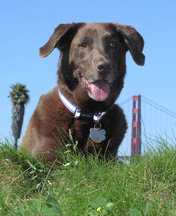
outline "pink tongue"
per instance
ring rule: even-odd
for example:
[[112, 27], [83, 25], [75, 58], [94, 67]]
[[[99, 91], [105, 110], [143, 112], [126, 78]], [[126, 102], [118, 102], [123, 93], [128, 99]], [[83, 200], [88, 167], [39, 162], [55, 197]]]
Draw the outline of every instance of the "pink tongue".
[[85, 84], [87, 85], [89, 89], [92, 96], [97, 100], [102, 101], [106, 99], [107, 98], [110, 91], [110, 85], [103, 80], [99, 80], [93, 83], [92, 84], [88, 82], [84, 79], [83, 79]]

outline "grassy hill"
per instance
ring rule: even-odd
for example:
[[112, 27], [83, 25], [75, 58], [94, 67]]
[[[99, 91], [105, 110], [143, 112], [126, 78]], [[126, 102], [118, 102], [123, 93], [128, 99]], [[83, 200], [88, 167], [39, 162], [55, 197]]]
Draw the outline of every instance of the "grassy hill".
[[132, 216], [134, 215], [169, 216], [176, 215], [176, 146], [171, 148], [166, 141], [157, 138], [158, 145], [157, 149], [151, 148], [141, 157], [134, 157], [131, 162], [127, 161], [120, 163], [115, 160], [108, 162], [103, 159], [101, 160], [94, 158], [90, 155], [87, 159], [79, 153], [73, 154], [68, 151], [61, 155], [62, 159], [59, 165], [55, 163], [52, 167], [46, 167], [41, 163], [29, 155], [24, 152], [16, 152], [8, 142], [0, 143], [0, 215], [26, 215], [50, 215], [77, 216], [100, 215], [120, 216], [128, 215]]

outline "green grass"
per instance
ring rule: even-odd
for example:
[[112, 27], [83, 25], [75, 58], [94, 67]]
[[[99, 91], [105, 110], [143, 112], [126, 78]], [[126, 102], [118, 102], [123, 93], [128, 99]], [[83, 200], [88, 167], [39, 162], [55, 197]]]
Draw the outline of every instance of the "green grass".
[[169, 216], [176, 215], [176, 146], [171, 148], [163, 139], [157, 138], [154, 142], [158, 143], [157, 149], [150, 148], [141, 158], [135, 157], [131, 163], [124, 162], [123, 164], [113, 161], [108, 162], [103, 159], [101, 160], [92, 157], [91, 155], [86, 159], [81, 153], [73, 154], [69, 152], [61, 154], [62, 160], [60, 166], [48, 167], [47, 169], [43, 164], [24, 152], [16, 152], [8, 142], [0, 143], [0, 215], [10, 216], [17, 215], [50, 215], [77, 216], [100, 215], [120, 216], [128, 215], [132, 216], [134, 215]]

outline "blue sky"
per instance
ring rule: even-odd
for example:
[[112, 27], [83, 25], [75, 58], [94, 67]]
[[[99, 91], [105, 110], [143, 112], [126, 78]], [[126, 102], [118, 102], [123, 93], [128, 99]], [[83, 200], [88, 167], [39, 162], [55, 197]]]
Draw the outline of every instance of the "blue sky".
[[127, 74], [125, 80], [125, 86], [120, 96], [117, 101], [117, 104], [132, 96], [140, 94], [173, 111], [176, 112], [176, 62], [175, 58], [176, 46], [176, 0], [167, 1], [163, 0], [148, 1], [134, 0], [125, 0], [121, 1], [117, 0], [105, 1], [91, 0], [87, 1], [57, 0], [41, 1], [33, 0], [27, 1], [19, 0], [13, 1], [8, 0], [6, 1], [1, 1], [0, 12], [0, 24], [1, 28], [0, 39], [0, 72], [1, 76], [0, 83], [0, 139], [4, 140], [5, 137], [10, 138], [11, 130], [11, 103], [8, 97], [10, 90], [10, 86], [19, 82], [26, 85], [30, 92], [30, 102], [26, 107], [22, 133], [23, 134], [31, 116], [42, 94], [46, 93], [56, 85], [57, 79], [56, 73], [59, 55], [58, 50], [54, 50], [47, 58], [40, 59], [39, 54], [39, 48], [45, 44], [53, 32], [54, 28], [61, 23], [76, 22], [117, 22], [134, 26], [143, 37], [145, 41], [144, 53], [146, 57], [146, 65], [142, 67], [135, 64], [129, 52], [127, 54]]

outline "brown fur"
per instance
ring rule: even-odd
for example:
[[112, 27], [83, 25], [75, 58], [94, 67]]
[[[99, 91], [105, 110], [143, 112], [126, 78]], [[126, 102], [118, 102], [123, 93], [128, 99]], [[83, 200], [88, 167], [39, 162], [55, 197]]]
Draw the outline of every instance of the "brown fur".
[[[57, 47], [60, 51], [60, 58], [58, 74], [58, 85], [49, 92], [41, 97], [36, 109], [28, 125], [20, 147], [26, 147], [27, 151], [31, 152], [33, 156], [40, 158], [41, 154], [45, 153], [47, 162], [53, 162], [58, 156], [54, 150], [61, 150], [63, 143], [58, 140], [59, 135], [58, 131], [67, 132], [71, 129], [72, 136], [75, 142], [78, 141], [78, 147], [85, 155], [89, 152], [94, 153], [94, 148], [108, 159], [116, 156], [119, 147], [124, 137], [127, 128], [127, 124], [122, 110], [119, 106], [114, 104], [123, 87], [126, 70], [126, 61], [125, 56], [127, 51], [129, 50], [135, 62], [139, 65], [143, 65], [145, 56], [142, 53], [144, 42], [142, 37], [133, 27], [116, 23], [74, 23], [70, 24], [62, 24], [57, 27], [49, 40], [44, 46], [40, 48], [40, 56], [45, 57], [51, 53], [53, 49]], [[106, 111], [107, 113], [101, 118], [100, 122], [102, 127], [106, 132], [106, 140], [98, 144], [94, 143], [89, 137], [89, 131], [94, 125], [93, 121], [84, 121], [75, 119], [73, 114], [65, 107], [60, 98], [58, 92], [58, 86], [62, 94], [71, 102], [90, 112], [99, 111]], [[110, 92], [106, 100], [100, 101], [92, 99], [88, 92], [87, 88], [82, 81], [82, 76], [90, 83], [103, 79], [110, 83]]]

